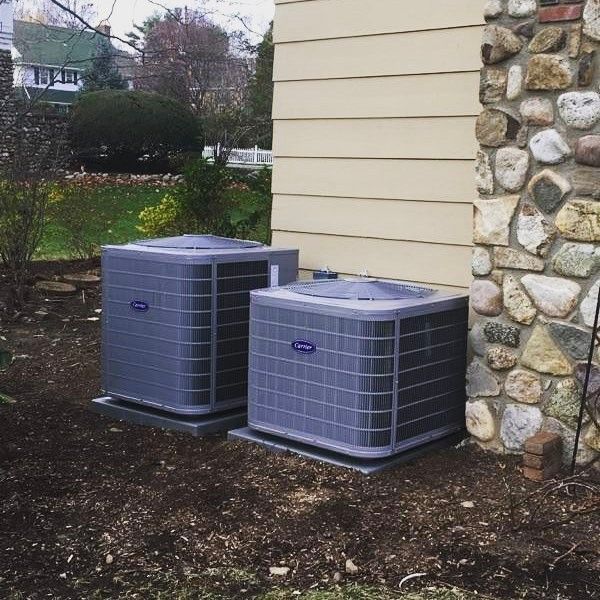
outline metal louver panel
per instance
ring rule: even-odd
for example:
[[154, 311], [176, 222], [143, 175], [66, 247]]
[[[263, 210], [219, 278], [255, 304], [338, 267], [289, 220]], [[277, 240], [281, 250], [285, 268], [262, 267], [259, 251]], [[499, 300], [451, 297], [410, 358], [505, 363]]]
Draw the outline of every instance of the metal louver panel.
[[323, 298], [357, 300], [397, 300], [411, 298], [424, 298], [436, 293], [431, 289], [366, 278], [356, 278], [352, 279], [345, 279], [303, 282], [297, 282], [287, 287], [293, 293]]

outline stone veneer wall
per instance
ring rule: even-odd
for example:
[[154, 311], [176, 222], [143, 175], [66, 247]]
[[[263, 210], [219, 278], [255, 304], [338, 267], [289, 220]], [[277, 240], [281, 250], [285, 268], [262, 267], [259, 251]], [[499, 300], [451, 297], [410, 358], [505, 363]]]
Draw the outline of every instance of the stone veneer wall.
[[[560, 433], [565, 441], [565, 460], [572, 451], [584, 373], [599, 286], [600, 238], [600, 0], [491, 0], [486, 4], [480, 94], [484, 108], [478, 119], [476, 134], [481, 147], [477, 161], [477, 184], [481, 197], [475, 202], [472, 306], [478, 317], [470, 334], [474, 356], [468, 370], [468, 395], [467, 420], [470, 433], [484, 445], [500, 451], [521, 452], [526, 439], [542, 429]], [[600, 431], [587, 421], [579, 460], [588, 461], [600, 450]], [[600, 389], [600, 370], [595, 362], [591, 388]]]
[[70, 158], [66, 133], [67, 119], [62, 115], [25, 112], [23, 107], [15, 98], [15, 91], [13, 85], [13, 65], [11, 53], [0, 49], [0, 167], [10, 165], [13, 161], [13, 153], [18, 144], [21, 152], [41, 168], [55, 168], [67, 166]]

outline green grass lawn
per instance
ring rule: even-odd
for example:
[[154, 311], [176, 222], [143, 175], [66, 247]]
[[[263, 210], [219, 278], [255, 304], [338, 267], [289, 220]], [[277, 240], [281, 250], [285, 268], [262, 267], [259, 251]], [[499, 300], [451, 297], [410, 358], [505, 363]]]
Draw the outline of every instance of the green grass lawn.
[[[168, 190], [154, 185], [139, 185], [135, 186], [114, 184], [98, 187], [92, 191], [92, 202], [94, 214], [90, 214], [86, 224], [94, 241], [99, 244], [112, 243], [122, 243], [143, 237], [136, 227], [138, 223], [138, 216], [142, 209], [148, 206], [158, 204]], [[49, 216], [47, 220], [43, 239], [35, 258], [41, 260], [66, 259], [75, 258], [67, 242], [64, 230]]]

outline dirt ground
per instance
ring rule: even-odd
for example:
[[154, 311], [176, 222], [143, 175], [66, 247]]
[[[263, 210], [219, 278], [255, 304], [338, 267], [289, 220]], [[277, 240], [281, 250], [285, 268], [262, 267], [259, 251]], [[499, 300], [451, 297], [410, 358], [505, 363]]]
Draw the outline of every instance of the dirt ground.
[[[572, 485], [542, 486], [523, 480], [517, 458], [488, 455], [472, 446], [438, 452], [373, 478], [285, 455], [273, 455], [250, 445], [231, 443], [218, 436], [202, 439], [111, 421], [89, 412], [89, 401], [100, 394], [99, 354], [100, 350], [99, 292], [89, 291], [67, 300], [49, 302], [37, 297], [16, 321], [0, 310], [0, 342], [16, 354], [15, 364], [0, 377], [0, 390], [17, 402], [0, 406], [0, 598], [257, 598], [276, 587], [284, 597], [302, 597], [307, 590], [335, 590], [337, 585], [364, 584], [394, 593], [405, 576], [421, 573], [402, 588], [410, 592], [430, 585], [455, 586], [497, 599], [600, 599], [600, 497], [597, 476], [585, 475]], [[47, 275], [90, 268], [92, 264], [44, 264], [36, 268]], [[289, 567], [287, 576], [271, 576], [269, 568]], [[346, 573], [347, 558], [357, 566], [357, 573]]]

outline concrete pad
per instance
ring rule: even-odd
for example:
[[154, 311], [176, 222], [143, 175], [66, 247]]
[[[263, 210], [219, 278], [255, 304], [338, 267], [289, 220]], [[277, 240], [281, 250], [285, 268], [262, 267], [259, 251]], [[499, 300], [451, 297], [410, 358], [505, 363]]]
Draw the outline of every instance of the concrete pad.
[[446, 448], [459, 444], [466, 436], [465, 432], [459, 432], [416, 448], [391, 457], [375, 459], [361, 459], [347, 456], [312, 446], [271, 435], [245, 427], [228, 432], [228, 440], [235, 441], [244, 441], [254, 443], [274, 453], [282, 453], [289, 452], [304, 458], [316, 460], [336, 466], [352, 469], [367, 475], [375, 474], [415, 459], [429, 452]]
[[201, 437], [206, 435], [228, 431], [245, 425], [247, 421], [247, 412], [245, 408], [221, 413], [188, 417], [165, 412], [110, 397], [101, 397], [92, 401], [91, 410], [106, 417], [140, 425], [178, 431], [190, 434], [196, 437]]

